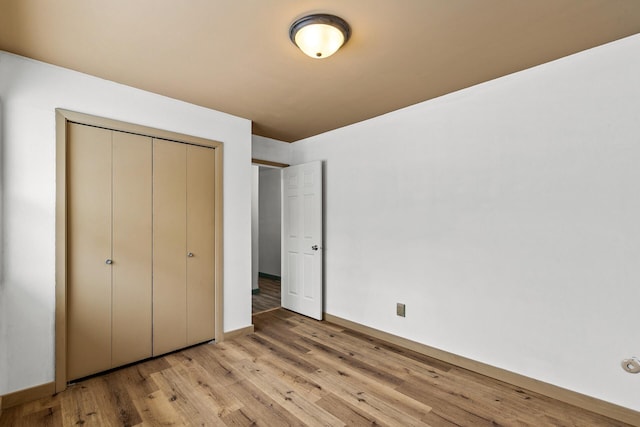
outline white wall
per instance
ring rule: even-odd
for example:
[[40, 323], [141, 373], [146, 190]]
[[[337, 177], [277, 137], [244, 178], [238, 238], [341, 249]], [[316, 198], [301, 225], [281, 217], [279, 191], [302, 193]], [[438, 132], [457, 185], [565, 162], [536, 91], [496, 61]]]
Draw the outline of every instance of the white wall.
[[55, 158], [55, 108], [62, 108], [221, 141], [224, 145], [224, 326], [225, 332], [251, 325], [250, 275], [251, 245], [251, 126], [250, 121], [28, 59], [0, 52], [0, 100], [2, 104], [2, 196], [3, 200], [2, 233], [2, 279], [0, 283], [0, 395], [54, 380], [54, 318]]
[[259, 272], [280, 277], [281, 264], [281, 169], [275, 168], [260, 167], [259, 177], [260, 181], [259, 192]]
[[[620, 360], [640, 353], [640, 37], [636, 36], [293, 144], [293, 164], [323, 159], [326, 163], [326, 312], [441, 349], [640, 411], [640, 376], [624, 373]], [[395, 317], [395, 302], [406, 302], [407, 318]]]
[[252, 135], [252, 158], [260, 160], [266, 160], [286, 164], [291, 164], [292, 156], [292, 144], [256, 135]]

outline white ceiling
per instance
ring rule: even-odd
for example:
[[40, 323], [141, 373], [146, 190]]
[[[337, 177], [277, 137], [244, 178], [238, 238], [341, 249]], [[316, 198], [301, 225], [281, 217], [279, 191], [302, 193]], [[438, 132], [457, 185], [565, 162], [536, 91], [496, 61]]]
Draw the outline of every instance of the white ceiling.
[[[285, 141], [294, 141], [369, 118], [640, 32], [640, 0], [246, 0], [0, 0], [0, 49], [253, 120], [253, 133]], [[304, 56], [288, 39], [289, 24], [307, 13], [334, 13], [351, 23], [352, 39], [335, 55], [322, 61]]]

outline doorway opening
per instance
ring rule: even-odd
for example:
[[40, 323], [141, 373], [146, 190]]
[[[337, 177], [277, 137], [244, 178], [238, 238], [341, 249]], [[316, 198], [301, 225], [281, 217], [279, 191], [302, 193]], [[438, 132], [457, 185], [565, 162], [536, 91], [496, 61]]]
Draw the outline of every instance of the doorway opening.
[[[253, 165], [252, 218], [252, 289], [257, 289], [256, 294], [261, 293], [259, 278], [281, 278], [281, 307], [318, 320], [322, 320], [324, 307], [323, 288], [323, 165], [321, 161], [313, 161], [293, 166], [284, 165], [275, 171], [269, 170], [261, 171], [262, 165]], [[272, 214], [265, 213], [272, 208]]]
[[258, 278], [258, 288], [252, 294], [252, 315], [279, 308], [281, 307], [281, 281], [279, 277], [265, 277], [264, 275], [260, 274]]
[[253, 160], [252, 205], [252, 315], [281, 307], [281, 183], [281, 168], [288, 166], [284, 164], [265, 164], [261, 161]]

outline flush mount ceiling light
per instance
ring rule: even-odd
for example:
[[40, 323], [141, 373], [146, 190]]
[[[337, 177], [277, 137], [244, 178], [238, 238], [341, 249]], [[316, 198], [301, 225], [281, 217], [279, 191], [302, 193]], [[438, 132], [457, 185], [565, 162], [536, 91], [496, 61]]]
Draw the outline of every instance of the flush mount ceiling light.
[[312, 14], [296, 20], [290, 27], [289, 33], [291, 41], [303, 51], [307, 55], [313, 58], [320, 59], [328, 57], [335, 53], [349, 38], [351, 34], [351, 30], [347, 22], [336, 16], [328, 14]]

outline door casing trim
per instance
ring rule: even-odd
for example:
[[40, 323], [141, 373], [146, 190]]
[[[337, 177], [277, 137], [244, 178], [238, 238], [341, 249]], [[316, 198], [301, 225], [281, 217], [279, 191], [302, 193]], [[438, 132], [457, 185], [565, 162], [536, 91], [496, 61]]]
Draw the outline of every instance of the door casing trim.
[[62, 109], [56, 109], [56, 199], [55, 288], [55, 393], [66, 390], [67, 382], [66, 361], [67, 347], [67, 195], [67, 132], [69, 123], [75, 123], [135, 134], [182, 143], [214, 148], [215, 154], [215, 205], [214, 220], [215, 240], [214, 244], [215, 292], [215, 340], [219, 342], [224, 339], [223, 314], [223, 166], [223, 144], [217, 141], [110, 119]]

